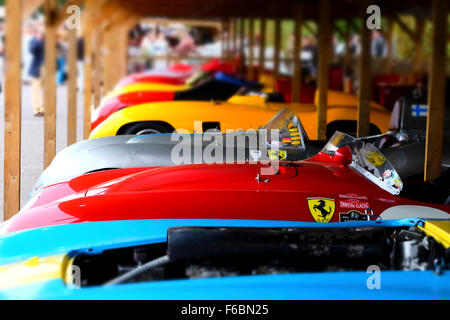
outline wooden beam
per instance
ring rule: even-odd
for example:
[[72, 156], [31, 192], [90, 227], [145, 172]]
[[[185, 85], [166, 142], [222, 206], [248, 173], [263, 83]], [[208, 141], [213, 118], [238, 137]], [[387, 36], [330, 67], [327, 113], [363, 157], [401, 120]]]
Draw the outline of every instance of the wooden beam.
[[431, 60], [429, 78], [428, 101], [427, 129], [426, 136], [425, 171], [424, 179], [427, 181], [438, 178], [441, 174], [441, 168], [445, 106], [445, 88], [446, 66], [446, 42], [441, 40], [447, 38], [447, 30], [448, 26], [447, 17], [447, 6], [448, 4], [446, 0], [433, 0], [432, 5], [432, 21], [433, 27]]
[[44, 169], [48, 167], [56, 154], [56, 81], [55, 77], [56, 69], [56, 51], [57, 41], [56, 37], [57, 27], [55, 23], [55, 19], [57, 12], [57, 4], [56, 0], [45, 0], [44, 5], [45, 27], [45, 53], [44, 76], [43, 90], [44, 92], [43, 102], [45, 115], [44, 118]]
[[319, 23], [319, 45], [318, 68], [318, 97], [317, 120], [317, 139], [322, 140], [326, 140], [327, 114], [328, 103], [329, 71], [329, 66], [331, 39], [331, 0], [320, 0]]
[[222, 19], [221, 24], [221, 31], [220, 35], [221, 43], [221, 56], [222, 60], [223, 60], [227, 59], [228, 55], [229, 47], [228, 47], [229, 27], [229, 20], [227, 21], [226, 19]]
[[57, 15], [55, 19], [55, 24], [58, 26], [62, 24], [68, 17], [67, 10], [69, 7], [74, 5], [80, 7], [81, 7], [84, 1], [85, 0], [70, 0], [64, 4], [64, 6], [57, 11]]
[[263, 18], [260, 21], [260, 35], [259, 54], [259, 61], [258, 66], [259, 64], [260, 74], [262, 74], [265, 70], [265, 60], [266, 38], [266, 20], [267, 19]]
[[113, 80], [114, 76], [113, 74], [116, 67], [117, 66], [113, 66], [112, 61], [114, 60], [113, 56], [115, 53], [116, 48], [115, 47], [116, 43], [115, 38], [115, 28], [106, 28], [103, 34], [104, 44], [105, 48], [103, 57], [104, 64], [103, 62], [104, 68], [104, 95], [111, 91], [113, 87]]
[[230, 22], [231, 26], [230, 33], [230, 45], [229, 60], [230, 58], [233, 62], [236, 55], [237, 37], [237, 28], [236, 19], [234, 18], [232, 18]]
[[423, 47], [423, 38], [425, 27], [426, 20], [425, 17], [415, 17], [416, 26], [415, 27], [414, 49], [413, 64], [413, 68], [412, 68], [414, 73], [420, 73], [422, 69]]
[[[357, 137], [361, 137], [368, 136], [370, 131], [370, 111], [371, 89], [371, 30], [369, 29], [363, 24], [360, 31], [361, 47], [361, 52], [359, 60], [359, 93], [357, 117]], [[367, 14], [366, 15], [367, 2], [363, 2], [361, 5], [361, 21], [365, 21]]]
[[[141, 23], [154, 24], [170, 24], [176, 24], [178, 23], [183, 24], [187, 26], [206, 27], [210, 27], [215, 28], [220, 31], [221, 25], [220, 27], [221, 22], [213, 20], [185, 19], [178, 19], [156, 18], [143, 18]], [[236, 21], [236, 17], [232, 20]]]
[[393, 51], [393, 45], [392, 41], [393, 35], [393, 22], [392, 18], [388, 17], [387, 18], [387, 31], [385, 32], [386, 36], [387, 51], [386, 62], [386, 73], [391, 73], [392, 71]]
[[[243, 55], [244, 46], [245, 30], [245, 23], [244, 18], [241, 17], [239, 20], [239, 35], [240, 33], [239, 42], [239, 51], [242, 58]], [[242, 62], [245, 64], [245, 61]]]
[[305, 21], [303, 25], [304, 28], [312, 35], [316, 38], [318, 38], [318, 35], [316, 31], [310, 24], [310, 21]]
[[103, 62], [102, 53], [102, 40], [103, 42], [102, 35], [103, 33], [101, 28], [97, 27], [94, 32], [95, 40], [93, 51], [93, 61], [94, 65], [93, 67], [94, 71], [93, 80], [93, 94], [94, 108], [97, 108], [99, 106], [101, 99], [101, 93], [102, 71], [102, 60]]
[[44, 2], [44, 0], [29, 0], [25, 1], [22, 2], [24, 2], [22, 6], [22, 21], [26, 21], [39, 7], [41, 7]]
[[22, 2], [15, 0], [6, 0], [5, 45], [5, 76], [4, 81], [5, 93], [4, 104], [5, 102], [4, 153], [4, 220], [8, 219], [18, 212], [20, 208], [21, 157], [21, 95], [22, 91], [21, 76], [21, 60], [22, 14]]
[[67, 115], [67, 145], [71, 145], [77, 141], [77, 31], [74, 27], [74, 29], [68, 30], [68, 65], [67, 98], [67, 104], [68, 108]]
[[92, 50], [93, 46], [92, 42], [93, 36], [93, 27], [92, 20], [95, 7], [94, 0], [85, 0], [85, 7], [83, 16], [84, 18], [83, 22], [84, 50], [84, 84], [83, 107], [83, 135], [84, 139], [88, 139], [90, 132], [91, 113], [92, 97]]
[[[111, 19], [114, 15], [121, 11], [121, 8], [123, 11], [123, 2], [122, 5], [119, 1], [113, 0], [97, 0], [90, 5], [92, 24], [95, 26], [99, 26], [103, 24], [105, 20]], [[85, 8], [87, 5], [85, 3]], [[101, 26], [104, 28], [106, 26]], [[84, 0], [89, 1], [91, 0]]]
[[392, 18], [399, 26], [411, 39], [415, 39], [416, 35], [414, 31], [409, 28], [401, 19], [398, 15], [399, 14], [394, 14], [393, 13]]
[[301, 58], [300, 60], [301, 36], [302, 16], [303, 6], [299, 4], [296, 10], [296, 17], [294, 20], [294, 35], [293, 58], [293, 69], [294, 67], [292, 86], [293, 84], [292, 91], [292, 102], [296, 103], [300, 102], [301, 78]]
[[281, 46], [281, 19], [277, 18], [275, 20], [274, 41], [274, 55], [273, 72], [274, 78], [277, 79], [279, 75], [280, 60]]
[[249, 47], [248, 68], [248, 72], [247, 76], [248, 80], [252, 81], [254, 76], [254, 44], [255, 46], [254, 39], [254, 18], [250, 18], [249, 21]]

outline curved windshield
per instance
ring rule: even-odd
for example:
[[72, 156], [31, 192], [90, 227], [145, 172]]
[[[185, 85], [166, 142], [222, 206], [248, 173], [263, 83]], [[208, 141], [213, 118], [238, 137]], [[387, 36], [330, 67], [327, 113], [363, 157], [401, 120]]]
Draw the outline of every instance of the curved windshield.
[[393, 194], [399, 194], [403, 187], [403, 184], [400, 177], [388, 159], [371, 143], [366, 143], [347, 134], [340, 132], [336, 132], [324, 147], [321, 152], [334, 156], [335, 152], [340, 148], [348, 145], [352, 151], [353, 161], [350, 166], [360, 173], [365, 177], [385, 190]]
[[267, 146], [276, 146], [281, 149], [305, 149], [305, 141], [307, 138], [306, 134], [297, 115], [292, 111], [288, 109], [283, 109], [275, 115], [263, 128], [267, 130], [268, 132], [272, 130], [279, 130], [279, 135], [277, 139], [273, 140], [272, 134], [267, 135]]

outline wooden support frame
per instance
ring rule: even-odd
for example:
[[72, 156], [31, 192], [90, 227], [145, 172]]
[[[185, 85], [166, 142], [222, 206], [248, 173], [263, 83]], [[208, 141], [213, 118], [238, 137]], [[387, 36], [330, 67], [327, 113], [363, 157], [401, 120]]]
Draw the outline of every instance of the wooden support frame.
[[279, 76], [280, 61], [281, 41], [281, 19], [276, 17], [275, 21], [274, 40], [274, 54], [273, 71], [273, 75], [276, 80]]
[[313, 28], [312, 26], [311, 28], [310, 21], [305, 21], [303, 25], [304, 28], [312, 35], [316, 38], [318, 38], [318, 34]]
[[446, 66], [446, 42], [441, 39], [447, 39], [447, 27], [448, 29], [447, 14], [448, 4], [446, 0], [433, 0], [432, 5], [432, 21], [433, 25], [432, 46], [432, 52], [429, 76], [428, 101], [427, 129], [426, 133], [425, 164], [425, 170], [424, 179], [427, 181], [438, 178], [441, 174], [441, 168], [443, 141], [444, 118], [445, 112], [445, 88]]
[[386, 64], [385, 69], [387, 74], [392, 72], [393, 52], [393, 41], [392, 43], [393, 37], [393, 20], [391, 17], [387, 17], [387, 30], [385, 34], [387, 47]]
[[[361, 137], [368, 136], [370, 132], [370, 112], [371, 90], [371, 68], [372, 70], [371, 61], [371, 31], [363, 24], [360, 29], [361, 51], [358, 68], [359, 72], [359, 91], [357, 117], [357, 137]], [[366, 15], [367, 2], [363, 2], [361, 5], [360, 14], [362, 21], [365, 21], [367, 14]]]
[[296, 103], [300, 102], [301, 78], [301, 60], [299, 56], [301, 47], [301, 34], [302, 24], [303, 6], [299, 4], [296, 8], [296, 17], [294, 20], [294, 35], [293, 58], [293, 69], [294, 67], [292, 86], [292, 102]]
[[327, 116], [328, 100], [329, 74], [329, 59], [331, 40], [331, 0], [320, 0], [319, 25], [319, 44], [318, 67], [318, 91], [317, 126], [317, 139], [322, 140], [326, 139]]
[[103, 34], [101, 28], [97, 27], [94, 32], [95, 42], [93, 48], [93, 67], [94, 71], [93, 80], [93, 98], [94, 108], [97, 108], [99, 105], [102, 97], [101, 93], [102, 73], [102, 50]]
[[[74, 5], [80, 7], [81, 7], [84, 1], [85, 0], [71, 0], [64, 4], [64, 6], [60, 9], [59, 9], [55, 18], [55, 22], [54, 23], [59, 26], [60, 25], [62, 24], [67, 17], [67, 10], [70, 6]], [[96, 0], [99, 1], [103, 1], [101, 0]]]
[[67, 145], [71, 145], [77, 141], [77, 73], [77, 31], [75, 28], [68, 31], [68, 64], [67, 97], [67, 104], [68, 108], [67, 113]]
[[31, 15], [40, 7], [41, 7], [44, 2], [44, 0], [26, 0], [28, 1], [24, 1], [22, 7], [22, 21], [24, 21], [28, 19], [30, 15]]
[[21, 94], [22, 90], [21, 77], [21, 54], [22, 36], [22, 2], [15, 0], [6, 0], [6, 7], [5, 42], [5, 76], [4, 80], [5, 94], [5, 98], [4, 157], [4, 213], [3, 217], [6, 221], [18, 212], [20, 208], [21, 161]]
[[425, 29], [425, 25], [426, 21], [425, 17], [415, 17], [416, 24], [415, 28], [414, 49], [413, 66], [412, 68], [414, 73], [420, 73], [420, 72], [422, 68], [422, 64], [421, 66], [423, 55], [423, 37]]
[[409, 28], [401, 19], [398, 15], [399, 14], [394, 14], [393, 13], [392, 18], [399, 26], [411, 39], [415, 39], [416, 35], [414, 31]]
[[237, 45], [237, 22], [236, 18], [232, 18], [230, 21], [231, 25], [230, 33], [231, 31], [230, 40], [230, 59], [234, 59], [236, 56], [237, 49], [236, 51]]
[[230, 26], [229, 19], [222, 19], [221, 24], [221, 41], [222, 45], [221, 46], [221, 50], [222, 60], [224, 60], [228, 59], [229, 53], [229, 42], [230, 30]]
[[45, 54], [43, 90], [44, 94], [43, 100], [44, 110], [44, 169], [48, 167], [56, 154], [56, 105], [57, 101], [56, 94], [56, 81], [55, 77], [56, 69], [56, 37], [57, 27], [56, 23], [57, 7], [57, 0], [45, 0], [44, 5], [45, 27]]

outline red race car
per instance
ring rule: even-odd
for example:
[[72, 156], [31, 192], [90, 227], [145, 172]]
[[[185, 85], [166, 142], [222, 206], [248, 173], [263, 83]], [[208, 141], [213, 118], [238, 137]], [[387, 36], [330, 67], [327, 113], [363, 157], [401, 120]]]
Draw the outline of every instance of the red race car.
[[[134, 73], [124, 78], [116, 85], [115, 89], [117, 89], [133, 83], [156, 83], [178, 85], [183, 85], [195, 74], [195, 68], [191, 65], [180, 63], [178, 63], [171, 66], [166, 70], [151, 70], [146, 72]], [[236, 67], [232, 64], [227, 62], [223, 62], [216, 58], [215, 58], [201, 66], [201, 73], [206, 72], [212, 74], [219, 72], [223, 72], [234, 76]]]
[[49, 186], [33, 197], [19, 213], [1, 226], [0, 233], [64, 224], [111, 220], [172, 219], [239, 219], [331, 222], [403, 218], [405, 210], [409, 218], [420, 212], [420, 217], [450, 218], [450, 205], [429, 204], [408, 199], [399, 195], [404, 186], [397, 173], [386, 158], [370, 143], [364, 143], [338, 131], [317, 155], [307, 160], [292, 162], [273, 162], [268, 165], [260, 162], [240, 164], [199, 164], [168, 167], [121, 169], [86, 174], [69, 181]]

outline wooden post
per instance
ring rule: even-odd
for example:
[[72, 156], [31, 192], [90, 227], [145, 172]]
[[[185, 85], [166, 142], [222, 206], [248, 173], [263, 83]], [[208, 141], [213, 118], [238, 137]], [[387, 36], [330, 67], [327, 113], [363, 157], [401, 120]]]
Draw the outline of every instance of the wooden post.
[[239, 19], [235, 18], [234, 21], [233, 26], [234, 24], [233, 42], [233, 59], [235, 59], [239, 52], [238, 49], [238, 31], [238, 27]]
[[45, 27], [45, 53], [44, 76], [44, 95], [43, 100], [45, 117], [44, 115], [44, 169], [48, 167], [56, 154], [56, 81], [55, 77], [56, 69], [56, 36], [57, 26], [55, 23], [55, 19], [57, 11], [57, 4], [56, 0], [46, 0], [44, 3]]
[[4, 102], [5, 106], [4, 159], [4, 220], [8, 219], [18, 212], [20, 208], [21, 157], [21, 95], [22, 91], [21, 76], [21, 64], [22, 10], [22, 2], [15, 0], [6, 0], [6, 7], [5, 38], [5, 76], [4, 80], [5, 94]]
[[301, 45], [301, 34], [302, 16], [302, 12], [303, 8], [301, 4], [296, 8], [296, 12], [294, 22], [294, 35], [293, 58], [293, 65], [294, 71], [293, 69], [292, 94], [292, 102], [297, 103], [300, 101], [301, 73], [301, 59], [299, 58]]
[[413, 72], [417, 74], [417, 73], [421, 73], [422, 69], [423, 47], [422, 41], [425, 28], [425, 23], [426, 21], [424, 17], [416, 17], [415, 20], [416, 24], [415, 29], [414, 48], [413, 67]]
[[248, 72], [247, 76], [248, 80], [252, 81], [254, 76], [254, 18], [250, 18], [249, 21], [249, 53], [248, 62]]
[[83, 135], [84, 139], [88, 139], [90, 132], [91, 111], [92, 99], [92, 48], [93, 30], [92, 19], [93, 15], [92, 12], [95, 0], [85, 0], [85, 4], [84, 23], [84, 87], [84, 101], [83, 112], [84, 116], [83, 121]]
[[260, 21], [260, 35], [259, 54], [259, 63], [258, 63], [260, 71], [260, 76], [265, 70], [265, 59], [266, 39], [266, 20], [267, 19], [263, 18]]
[[331, 4], [330, 0], [320, 0], [319, 27], [319, 44], [318, 67], [318, 97], [317, 120], [317, 139], [322, 140], [326, 140], [327, 112], [328, 103], [327, 99], [329, 83], [329, 70], [328, 66], [331, 41]]
[[227, 51], [226, 44], [226, 36], [225, 38], [226, 30], [226, 23], [225, 19], [222, 19], [221, 22], [220, 32], [221, 46], [221, 57], [222, 61], [225, 59], [226, 55], [226, 49]]
[[130, 28], [135, 25], [136, 21], [135, 17], [132, 19], [130, 19], [119, 28], [119, 34], [117, 56], [118, 61], [117, 62], [118, 66], [120, 66], [118, 69], [114, 79], [114, 86], [124, 77], [128, 74], [128, 37]]
[[432, 46], [432, 50], [429, 79], [428, 100], [427, 130], [426, 137], [425, 170], [424, 178], [426, 181], [438, 178], [441, 174], [442, 149], [443, 145], [443, 134], [445, 107], [445, 88], [446, 66], [446, 41], [442, 41], [447, 38], [447, 0], [433, 0], [432, 5], [432, 21], [433, 27]]
[[75, 28], [68, 31], [68, 70], [67, 93], [67, 103], [68, 107], [67, 118], [67, 144], [70, 145], [77, 141], [77, 31]]
[[386, 67], [386, 73], [391, 73], [392, 71], [393, 50], [392, 37], [393, 39], [393, 22], [392, 18], [388, 17], [387, 20], [387, 25], [386, 40], [387, 46]]
[[99, 106], [101, 99], [101, 92], [102, 70], [102, 52], [101, 54], [102, 48], [102, 31], [100, 27], [97, 27], [94, 33], [95, 35], [95, 42], [93, 52], [94, 59], [93, 60], [94, 64], [93, 89], [94, 99], [93, 97], [94, 104], [94, 108], [97, 108]]
[[275, 36], [274, 43], [274, 53], [273, 70], [273, 74], [275, 79], [277, 79], [279, 75], [280, 58], [281, 44], [281, 19], [276, 17], [275, 22], [275, 27], [274, 38]]
[[[364, 23], [363, 23], [360, 30], [361, 48], [361, 53], [359, 61], [359, 93], [357, 119], [357, 136], [360, 137], [368, 136], [370, 132], [370, 111], [371, 89], [371, 30], [368, 29]], [[367, 6], [363, 4], [361, 7], [361, 21], [365, 21], [367, 15], [366, 10]]]

